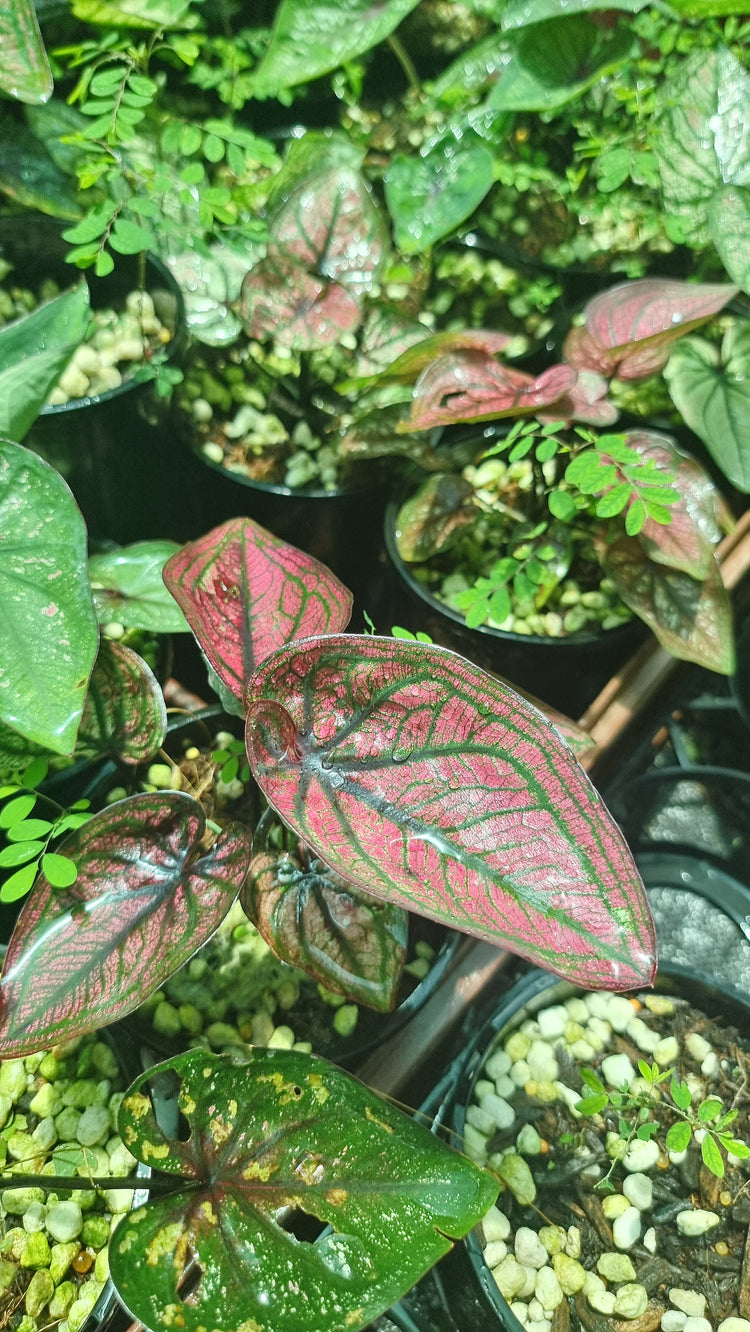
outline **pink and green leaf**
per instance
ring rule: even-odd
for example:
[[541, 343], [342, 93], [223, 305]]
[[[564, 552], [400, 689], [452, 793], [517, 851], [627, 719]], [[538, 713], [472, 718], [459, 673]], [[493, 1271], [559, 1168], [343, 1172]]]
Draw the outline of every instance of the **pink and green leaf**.
[[643, 888], [626, 844], [574, 756], [550, 722], [512, 689], [451, 652], [420, 643], [361, 636], [339, 636], [294, 644], [266, 659], [250, 682], [246, 700], [248, 757], [257, 782], [282, 819], [332, 868], [365, 891], [520, 953], [524, 957], [585, 985], [622, 989], [650, 980], [655, 965], [653, 928]]
[[247, 680], [262, 659], [284, 643], [303, 636], [341, 632], [348, 626], [353, 604], [352, 595], [327, 567], [308, 554], [281, 540], [247, 517], [229, 520], [197, 540], [184, 545], [164, 567], [164, 581], [181, 608], [210, 665], [230, 692], [241, 700]]
[[384, 1013], [396, 1006], [399, 980], [406, 955], [408, 928], [405, 910], [362, 893], [301, 846], [296, 853], [263, 851], [254, 856], [241, 899], [244, 910], [278, 958], [307, 972], [331, 990]]
[[568, 421], [576, 421], [591, 425], [605, 426], [613, 424], [618, 418], [619, 412], [614, 402], [607, 396], [609, 385], [605, 377], [590, 370], [579, 370], [576, 382], [553, 405], [549, 410], [537, 412], [538, 419], [543, 422]]
[[357, 299], [340, 284], [311, 273], [290, 256], [270, 255], [248, 272], [242, 286], [240, 311], [248, 336], [260, 340], [273, 340], [283, 347], [295, 350], [309, 350], [328, 346], [337, 342], [342, 334], [356, 330], [361, 320], [361, 310]]
[[163, 693], [150, 667], [136, 652], [119, 642], [102, 639], [91, 677], [78, 736], [77, 752], [98, 754], [111, 753], [127, 763], [140, 763], [155, 754], [164, 742], [167, 728], [167, 716]]
[[[496, 1197], [498, 1181], [355, 1079], [321, 1059], [293, 1051], [252, 1048], [241, 1062], [204, 1051], [189, 1051], [157, 1066], [130, 1086], [121, 1106], [117, 1128], [136, 1157], [174, 1178], [173, 1193], [152, 1199], [123, 1218], [110, 1247], [110, 1273], [127, 1310], [149, 1328], [173, 1322], [186, 1332], [208, 1327], [263, 1332], [327, 1332], [334, 1326], [358, 1332], [391, 1305], [480, 1220]], [[150, 1078], [178, 1081], [178, 1103], [187, 1132], [171, 1139], [159, 1126], [151, 1103]], [[184, 1272], [192, 1258], [201, 1279], [185, 1299]], [[316, 1242], [305, 1242], [294, 1234], [294, 1217], [306, 1223]]]
[[440, 356], [423, 370], [415, 386], [410, 417], [402, 429], [423, 430], [454, 423], [479, 421], [532, 413], [555, 402], [575, 384], [577, 373], [571, 366], [557, 365], [550, 367], [536, 378], [499, 362], [494, 357], [482, 352], [460, 351], [453, 354]]
[[453, 331], [445, 331], [421, 338], [415, 345], [407, 349], [391, 362], [381, 376], [380, 383], [400, 382], [411, 383], [434, 361], [453, 352], [481, 352], [491, 357], [503, 350], [512, 340], [512, 334], [497, 331], [466, 329]]
[[385, 226], [367, 183], [360, 173], [344, 163], [338, 163], [300, 181], [272, 218], [270, 225], [272, 236], [268, 252], [271, 259], [290, 258], [303, 268], [345, 288], [354, 297], [362, 296], [374, 284], [386, 257], [387, 237]]
[[67, 838], [58, 849], [76, 864], [79, 876], [70, 888], [56, 890], [40, 875], [13, 931], [0, 980], [0, 1055], [25, 1054], [85, 1034], [125, 1016], [145, 1000], [211, 936], [238, 895], [250, 861], [250, 837], [242, 826], [228, 826], [207, 851], [205, 847], [206, 821], [201, 805], [187, 794], [172, 792], [133, 796], [108, 807]]
[[738, 292], [738, 287], [725, 284], [693, 284], [670, 279], [651, 278], [618, 284], [594, 297], [584, 309], [585, 323], [571, 331], [564, 343], [563, 354], [566, 361], [580, 370], [589, 370], [620, 379], [640, 379], [662, 370], [668, 359], [673, 343], [711, 318]]
[[399, 509], [396, 520], [395, 533], [396, 546], [402, 559], [408, 562], [421, 562], [449, 547], [465, 527], [475, 521], [477, 511], [473, 501], [475, 491], [471, 483], [454, 474], [437, 474], [428, 478], [419, 488]]
[[697, 579], [680, 568], [673, 568], [655, 558], [641, 537], [621, 535], [607, 548], [602, 560], [605, 571], [615, 583], [620, 597], [651, 628], [661, 645], [672, 655], [724, 674], [732, 674], [735, 668], [734, 634], [731, 605], [722, 581], [719, 565], [714, 556], [706, 572]]
[[0, 39], [2, 43], [3, 57], [0, 67], [0, 88], [2, 92], [23, 102], [34, 104], [45, 103], [53, 92], [53, 78], [41, 33], [33, 0], [11, 0], [0, 10]]

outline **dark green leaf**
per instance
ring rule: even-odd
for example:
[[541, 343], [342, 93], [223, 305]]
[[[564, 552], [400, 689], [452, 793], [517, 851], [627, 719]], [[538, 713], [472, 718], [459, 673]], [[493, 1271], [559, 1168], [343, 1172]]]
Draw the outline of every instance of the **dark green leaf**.
[[534, 110], [547, 111], [561, 106], [580, 94], [607, 70], [613, 69], [627, 58], [632, 48], [633, 38], [628, 25], [619, 23], [605, 27], [581, 14], [551, 18], [522, 29], [514, 52], [491, 91], [487, 103], [493, 110], [510, 111]]
[[0, 331], [0, 434], [20, 442], [30, 429], [78, 345], [84, 339], [89, 317], [89, 293], [85, 282], [80, 282], [73, 290], [39, 306], [33, 312], [5, 325]]
[[100, 624], [115, 620], [126, 626], [163, 634], [189, 631], [189, 627], [174, 597], [164, 584], [162, 572], [166, 563], [180, 548], [176, 543], [167, 540], [142, 542], [90, 557], [89, 569], [94, 601]]
[[574, 518], [577, 511], [575, 502], [569, 492], [561, 490], [554, 490], [548, 496], [548, 506], [552, 516], [563, 522], [569, 522]]
[[396, 243], [404, 253], [423, 253], [452, 232], [473, 213], [490, 189], [494, 178], [493, 154], [482, 144], [447, 137], [425, 156], [399, 154], [393, 158], [385, 177], [386, 202], [394, 223]]
[[49, 768], [49, 761], [41, 757], [38, 757], [33, 759], [24, 770], [22, 776], [22, 784], [28, 788], [37, 788], [47, 775]]

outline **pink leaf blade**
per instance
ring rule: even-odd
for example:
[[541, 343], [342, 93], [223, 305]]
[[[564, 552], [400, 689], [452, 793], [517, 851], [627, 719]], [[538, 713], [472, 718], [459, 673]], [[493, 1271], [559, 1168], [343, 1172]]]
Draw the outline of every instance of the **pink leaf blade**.
[[654, 431], [640, 430], [625, 433], [626, 444], [663, 471], [678, 495], [678, 501], [669, 507], [670, 523], [661, 525], [648, 517], [639, 535], [650, 558], [700, 579], [706, 576], [714, 562], [714, 548], [722, 535], [723, 500], [710, 478], [697, 461], [682, 451], [671, 437]]
[[499, 331], [466, 329], [453, 331], [445, 331], [426, 337], [422, 336], [419, 341], [402, 352], [397, 358], [392, 360], [380, 377], [381, 383], [400, 382], [407, 383], [417, 379], [423, 370], [440, 356], [467, 351], [483, 352], [488, 356], [493, 356], [503, 350], [512, 340], [513, 335]]
[[549, 721], [511, 689], [444, 648], [361, 636], [342, 636], [290, 645], [265, 661], [252, 680], [247, 694], [247, 749], [255, 779], [281, 817], [331, 867], [367, 892], [511, 949], [541, 965], [589, 985], [620, 989], [648, 980], [653, 974], [655, 941], [645, 894], [627, 846], [572, 753]]
[[486, 420], [531, 413], [554, 402], [576, 383], [576, 371], [570, 366], [552, 366], [535, 379], [530, 375], [500, 363], [485, 353], [465, 351], [438, 357], [421, 374], [415, 386], [410, 416], [401, 429], [423, 430], [446, 424]]
[[105, 809], [67, 839], [61, 849], [78, 864], [78, 879], [69, 889], [53, 889], [41, 875], [20, 915], [9, 946], [0, 981], [0, 1054], [5, 1057], [48, 1047], [107, 1025], [134, 1010], [214, 932], [240, 891], [250, 860], [250, 840], [246, 828], [230, 825], [207, 852], [200, 847], [206, 820], [198, 801], [180, 792], [133, 796]]
[[249, 518], [233, 518], [201, 538], [187, 544], [165, 564], [164, 581], [181, 608], [213, 670], [236, 697], [242, 700], [245, 684], [259, 662], [272, 651], [292, 639], [319, 633], [339, 633], [348, 626], [353, 606], [352, 594], [325, 565], [293, 546], [288, 545]]
[[288, 256], [269, 256], [254, 267], [244, 279], [241, 295], [240, 313], [249, 336], [259, 340], [272, 340], [291, 350], [306, 351], [328, 346], [338, 341], [342, 333], [356, 331], [361, 321], [361, 309], [358, 300], [340, 284], [309, 272]]

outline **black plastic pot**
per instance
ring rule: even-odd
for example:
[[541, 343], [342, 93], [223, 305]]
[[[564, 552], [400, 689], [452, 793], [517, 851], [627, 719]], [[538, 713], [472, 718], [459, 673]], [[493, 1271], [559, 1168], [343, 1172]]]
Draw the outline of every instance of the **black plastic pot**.
[[485, 669], [501, 676], [510, 683], [574, 718], [582, 714], [608, 680], [629, 658], [646, 636], [647, 630], [637, 617], [616, 628], [595, 633], [583, 632], [558, 638], [518, 634], [484, 625], [469, 629], [463, 616], [434, 597], [416, 578], [398, 552], [395, 534], [400, 501], [390, 501], [385, 514], [385, 544], [402, 596], [395, 599], [400, 608], [408, 609], [406, 628], [427, 632], [434, 641], [463, 655]]
[[[452, 1129], [455, 1135], [454, 1145], [460, 1148], [465, 1121], [465, 1108], [470, 1102], [473, 1087], [491, 1046], [525, 1019], [549, 1004], [559, 1002], [576, 992], [578, 987], [562, 981], [555, 981], [546, 973], [535, 969], [525, 974], [500, 1002], [498, 1008], [473, 1041], [467, 1051], [458, 1057], [422, 1110], [431, 1116], [433, 1131]], [[499, 1290], [489, 1269], [485, 1266], [478, 1237], [474, 1231], [446, 1257], [430, 1276], [436, 1302], [445, 1310], [451, 1320], [445, 1325], [461, 1332], [491, 1332], [496, 1327], [507, 1332], [523, 1332], [523, 1328]], [[724, 986], [713, 977], [692, 969], [669, 965], [661, 970], [655, 984], [656, 990], [682, 996], [747, 1032], [750, 1027], [750, 1003], [746, 994], [731, 986]]]
[[[44, 408], [24, 442], [58, 469], [70, 486], [93, 538], [110, 538], [121, 544], [144, 538], [180, 536], [191, 501], [191, 492], [180, 484], [180, 453], [170, 434], [162, 429], [165, 411], [152, 382], [124, 381], [120, 386], [100, 395]], [[112, 273], [101, 279], [86, 273], [93, 309], [118, 308], [129, 292], [143, 285], [152, 298], [157, 314], [172, 336], [169, 346], [169, 362], [179, 360], [184, 344], [184, 310], [181, 292], [170, 273], [155, 256], [147, 255], [142, 269], [139, 256], [120, 256]], [[64, 260], [69, 247], [62, 239], [60, 225], [50, 217], [33, 215], [0, 219], [0, 254], [12, 263], [14, 280], [33, 289], [45, 278], [53, 278], [63, 290], [70, 287], [83, 276]]]

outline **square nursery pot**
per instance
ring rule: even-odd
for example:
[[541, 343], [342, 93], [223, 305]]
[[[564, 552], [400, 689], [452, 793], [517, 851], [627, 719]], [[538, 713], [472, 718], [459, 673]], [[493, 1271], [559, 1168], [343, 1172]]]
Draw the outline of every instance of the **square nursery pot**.
[[[92, 537], [112, 539], [120, 543], [176, 533], [191, 505], [190, 491], [182, 491], [176, 446], [164, 426], [165, 408], [151, 381], [139, 382], [127, 369], [136, 362], [121, 361], [122, 383], [103, 392], [71, 398], [67, 402], [45, 406], [24, 442], [59, 470], [73, 491]], [[64, 291], [83, 278], [89, 283], [92, 312], [123, 311], [128, 294], [142, 290], [150, 295], [165, 342], [170, 366], [180, 360], [185, 336], [183, 298], [175, 279], [156, 256], [120, 256], [113, 272], [104, 278], [83, 274], [64, 261], [68, 249], [58, 223], [44, 215], [0, 218], [0, 257], [11, 264], [13, 283], [39, 297], [41, 284], [51, 280]]]

